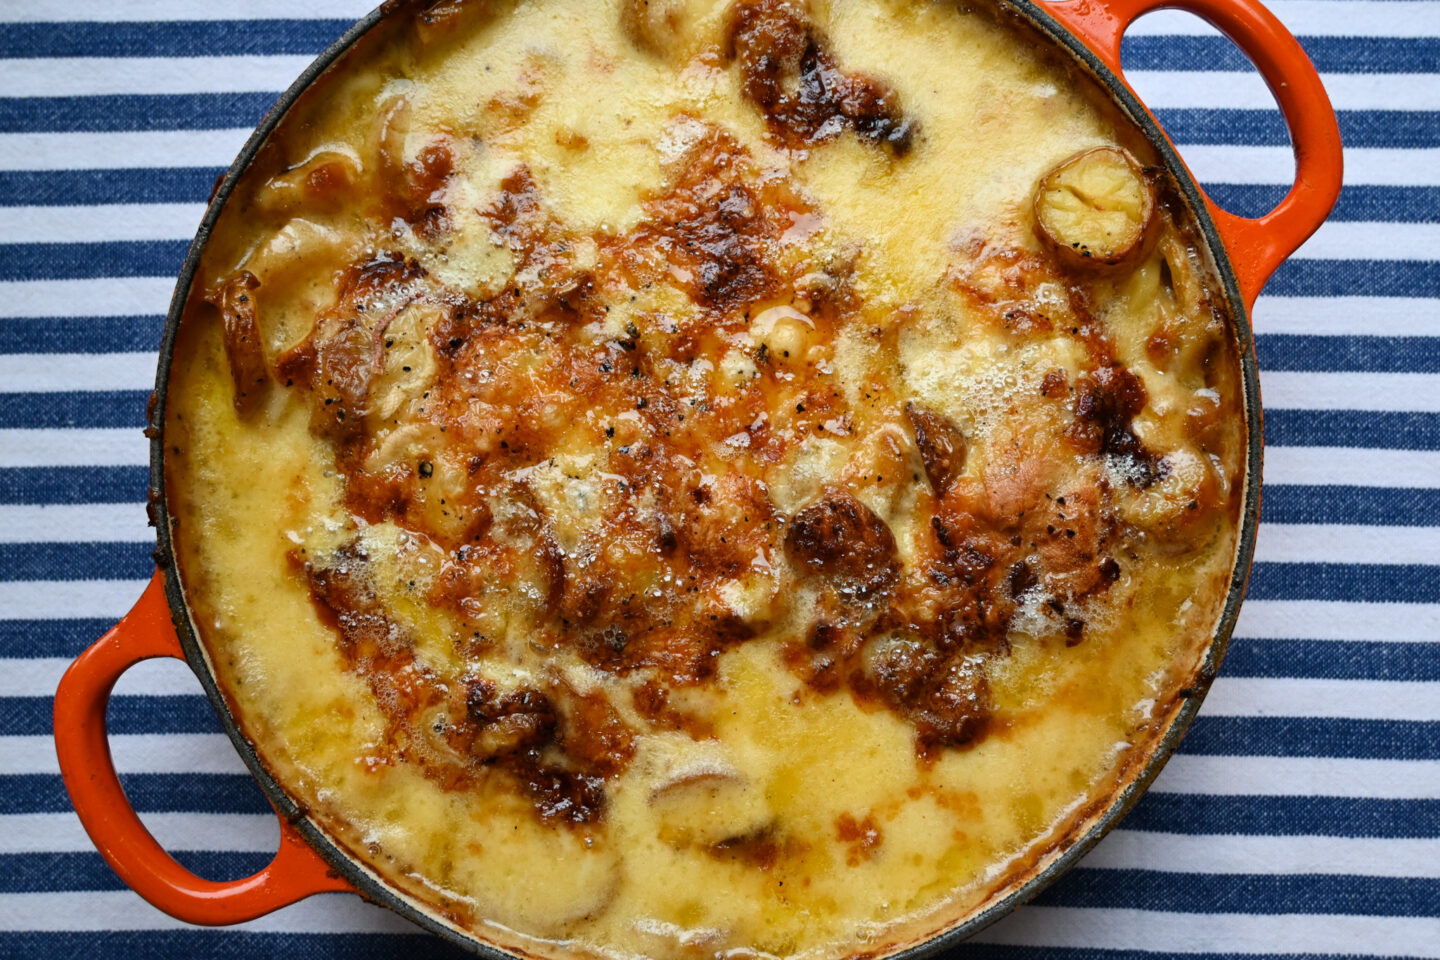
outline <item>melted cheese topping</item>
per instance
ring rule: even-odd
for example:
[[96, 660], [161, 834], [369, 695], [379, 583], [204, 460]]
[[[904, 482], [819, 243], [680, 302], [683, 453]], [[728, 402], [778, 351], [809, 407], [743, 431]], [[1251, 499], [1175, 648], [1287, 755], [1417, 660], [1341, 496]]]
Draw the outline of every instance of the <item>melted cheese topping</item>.
[[1076, 834], [1155, 745], [1208, 645], [1233, 565], [1245, 440], [1234, 338], [1187, 216], [1152, 168], [1145, 247], [1092, 265], [1036, 239], [1032, 197], [1044, 175], [1079, 152], [1109, 145], [1152, 156], [1092, 88], [991, 13], [917, 0], [444, 1], [394, 12], [299, 101], [240, 183], [208, 245], [180, 332], [164, 423], [172, 527], [186, 594], [221, 687], [266, 766], [333, 839], [441, 921], [507, 948], [548, 956], [834, 956], [902, 947], [1004, 895]]

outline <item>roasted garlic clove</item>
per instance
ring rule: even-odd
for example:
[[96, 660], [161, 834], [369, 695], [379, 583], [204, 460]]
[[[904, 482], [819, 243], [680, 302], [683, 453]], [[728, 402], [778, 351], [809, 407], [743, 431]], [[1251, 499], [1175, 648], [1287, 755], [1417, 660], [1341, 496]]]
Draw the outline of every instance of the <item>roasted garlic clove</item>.
[[1139, 164], [1129, 153], [1117, 147], [1098, 147], [1079, 153], [1061, 163], [1040, 180], [1033, 199], [1036, 235], [1067, 265], [1103, 269], [1136, 262], [1145, 249], [1156, 219], [1154, 189]]

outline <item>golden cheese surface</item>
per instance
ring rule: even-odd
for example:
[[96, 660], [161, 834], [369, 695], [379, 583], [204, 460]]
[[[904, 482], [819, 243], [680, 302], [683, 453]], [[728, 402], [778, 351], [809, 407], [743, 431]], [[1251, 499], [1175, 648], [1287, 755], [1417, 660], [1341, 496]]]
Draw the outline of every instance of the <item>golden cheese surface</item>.
[[1235, 333], [1193, 224], [1146, 143], [1088, 83], [994, 11], [924, 0], [443, 0], [398, 6], [299, 100], [241, 180], [209, 242], [181, 324], [164, 416], [168, 501], [184, 591], [221, 688], [268, 770], [337, 843], [442, 922], [506, 948], [549, 957], [838, 957], [898, 948], [1001, 897], [1071, 839], [1145, 758], [1192, 682], [1221, 611], [1234, 563], [1246, 441]]

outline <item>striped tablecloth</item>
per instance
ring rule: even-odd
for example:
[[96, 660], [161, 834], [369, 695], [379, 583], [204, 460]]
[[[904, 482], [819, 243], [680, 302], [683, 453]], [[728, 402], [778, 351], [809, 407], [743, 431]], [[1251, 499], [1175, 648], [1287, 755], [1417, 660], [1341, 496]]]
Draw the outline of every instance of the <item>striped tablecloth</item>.
[[[1256, 567], [1234, 645], [1199, 719], [1148, 797], [1073, 873], [960, 953], [983, 958], [1122, 958], [1153, 954], [1440, 957], [1440, 10], [1438, 0], [1273, 0], [1325, 75], [1347, 144], [1346, 186], [1333, 218], [1274, 278], [1254, 313], [1267, 417], [1266, 491]], [[51, 743], [51, 695], [66, 664], [132, 604], [152, 568], [144, 510], [147, 446], [140, 432], [167, 298], [211, 185], [279, 91], [368, 5], [363, 0], [0, 0], [0, 546], [0, 957], [450, 957], [450, 949], [352, 895], [321, 896], [238, 929], [198, 930], [173, 921], [128, 892], [94, 851], [67, 803]], [[265, 863], [277, 839], [275, 824], [183, 665], [147, 663], [124, 678], [110, 712], [113, 751], [131, 797], [158, 838], [186, 864], [212, 878], [240, 877]], [[1126, 38], [1129, 74], [1219, 202], [1240, 213], [1259, 214], [1280, 197], [1293, 169], [1283, 125], [1262, 83], [1230, 44], [1187, 14], [1146, 17]]]

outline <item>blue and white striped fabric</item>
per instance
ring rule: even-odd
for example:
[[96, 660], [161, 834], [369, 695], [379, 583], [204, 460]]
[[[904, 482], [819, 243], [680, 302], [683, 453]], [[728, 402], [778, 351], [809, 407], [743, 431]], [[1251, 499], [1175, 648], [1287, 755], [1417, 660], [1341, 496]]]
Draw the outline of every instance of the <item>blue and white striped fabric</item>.
[[[1347, 185], [1333, 218], [1274, 278], [1254, 314], [1267, 415], [1264, 520], [1249, 597], [1224, 670], [1180, 752], [1133, 814], [1060, 884], [959, 952], [982, 958], [1293, 957], [1322, 955], [1440, 957], [1440, 0], [1274, 0], [1273, 8], [1309, 49], [1336, 103], [1347, 147]], [[352, 895], [321, 896], [237, 929], [200, 931], [167, 918], [123, 887], [85, 837], [61, 787], [51, 737], [51, 695], [66, 664], [131, 606], [150, 574], [152, 534], [144, 522], [147, 444], [140, 434], [167, 298], [211, 185], [270, 103], [313, 56], [366, 9], [364, 0], [0, 0], [0, 546], [0, 955], [7, 957], [451, 957], [454, 951]], [[124, 678], [110, 712], [113, 751], [131, 798], [160, 840], [191, 868], [214, 878], [240, 877], [265, 863], [278, 838], [274, 821], [183, 665], [147, 663]], [[1293, 170], [1283, 124], [1261, 82], [1229, 43], [1189, 15], [1162, 12], [1137, 23], [1124, 46], [1130, 76], [1222, 205], [1257, 215], [1281, 197]]]

